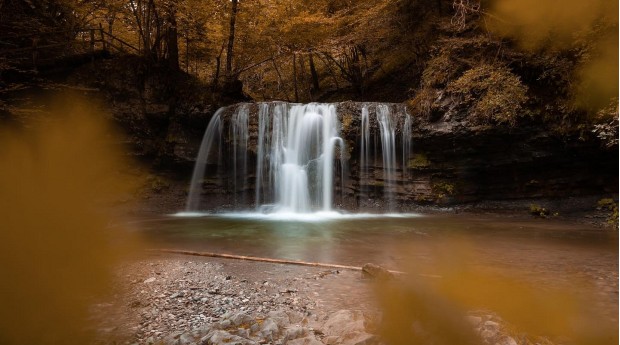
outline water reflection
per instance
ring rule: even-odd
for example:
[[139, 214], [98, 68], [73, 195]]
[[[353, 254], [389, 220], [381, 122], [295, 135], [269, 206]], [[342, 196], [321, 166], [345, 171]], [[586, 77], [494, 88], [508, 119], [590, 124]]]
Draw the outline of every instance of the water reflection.
[[364, 216], [333, 220], [307, 221], [262, 218], [254, 215], [204, 215], [200, 217], [169, 217], [155, 221], [141, 223], [140, 228], [149, 235], [155, 246], [210, 251], [234, 254], [355, 265], [371, 262], [388, 265], [394, 265], [405, 259], [401, 252], [424, 258], [430, 243], [437, 243], [447, 238], [460, 237], [468, 239], [482, 252], [500, 260], [514, 261], [525, 255], [562, 260], [567, 252], [612, 253], [617, 255], [617, 233], [610, 232], [560, 221], [511, 218], [491, 216], [437, 215], [406, 217], [376, 217]]

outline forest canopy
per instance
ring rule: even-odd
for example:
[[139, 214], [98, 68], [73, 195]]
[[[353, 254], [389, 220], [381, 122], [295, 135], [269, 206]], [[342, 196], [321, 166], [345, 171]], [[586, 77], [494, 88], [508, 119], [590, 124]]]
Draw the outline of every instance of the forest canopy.
[[[367, 1], [333, 0], [303, 1], [259, 0], [3, 0], [0, 4], [0, 50], [32, 45], [34, 35], [39, 42], [67, 39], [88, 40], [84, 28], [99, 28], [103, 39], [126, 48], [127, 52], [141, 56], [148, 65], [162, 65], [192, 75], [217, 90], [233, 83], [252, 99], [301, 101], [354, 99], [410, 102], [418, 112], [431, 118], [443, 112], [451, 116], [468, 116], [482, 123], [514, 123], [518, 117], [540, 116], [566, 123], [589, 121], [605, 122], [616, 117], [618, 88], [618, 3], [612, 0], [580, 1], [486, 0], [371, 0]], [[4, 55], [0, 59], [0, 69], [11, 68], [11, 59]], [[497, 76], [491, 81], [482, 81], [490, 76]]]

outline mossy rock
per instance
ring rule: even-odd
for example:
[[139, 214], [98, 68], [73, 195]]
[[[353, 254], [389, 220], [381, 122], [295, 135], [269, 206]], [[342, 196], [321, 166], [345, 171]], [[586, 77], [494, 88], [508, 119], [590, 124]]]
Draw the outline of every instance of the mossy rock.
[[530, 214], [535, 216], [542, 217], [547, 217], [552, 214], [551, 213], [548, 209], [537, 204], [531, 204], [529, 208], [529, 210]]
[[410, 169], [420, 169], [429, 167], [431, 163], [430, 162], [425, 154], [414, 154], [412, 159], [409, 160], [407, 166]]

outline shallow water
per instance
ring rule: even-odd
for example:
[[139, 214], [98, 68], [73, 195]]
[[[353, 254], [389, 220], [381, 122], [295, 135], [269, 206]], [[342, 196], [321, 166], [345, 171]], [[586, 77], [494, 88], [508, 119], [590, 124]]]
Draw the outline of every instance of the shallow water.
[[[439, 255], [452, 257], [455, 263], [464, 260], [463, 253], [477, 265], [489, 268], [498, 273], [523, 278], [538, 286], [572, 285], [586, 282], [600, 299], [602, 307], [611, 318], [617, 319], [618, 301], [618, 232], [602, 230], [591, 226], [558, 220], [510, 217], [495, 215], [472, 215], [458, 214], [356, 215], [318, 214], [292, 218], [286, 215], [272, 216], [257, 214], [233, 214], [185, 214], [143, 221], [136, 224], [156, 248], [179, 249], [358, 266], [368, 263], [376, 263], [391, 269], [405, 269], [412, 263], [431, 263]], [[427, 274], [437, 274], [430, 269]]]
[[458, 238], [478, 253], [502, 261], [520, 260], [526, 262], [531, 256], [543, 261], [591, 259], [615, 261], [617, 267], [617, 234], [581, 224], [574, 224], [564, 221], [506, 217], [494, 215], [435, 214], [431, 215], [409, 214], [374, 215], [370, 214], [341, 215], [329, 213], [310, 214], [298, 216], [284, 214], [276, 215], [267, 215], [252, 213], [231, 213], [218, 215], [208, 214], [185, 214], [142, 222], [139, 226], [156, 247], [210, 251], [214, 252], [351, 265], [361, 265], [368, 262], [394, 266], [414, 257], [423, 257], [445, 240]]

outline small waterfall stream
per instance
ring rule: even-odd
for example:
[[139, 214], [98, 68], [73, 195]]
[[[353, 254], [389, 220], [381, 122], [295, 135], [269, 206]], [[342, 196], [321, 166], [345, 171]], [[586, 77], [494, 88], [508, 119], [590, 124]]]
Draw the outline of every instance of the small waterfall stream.
[[212, 145], [216, 139], [219, 141], [222, 133], [221, 119], [221, 115], [225, 108], [220, 108], [213, 116], [205, 132], [196, 161], [190, 184], [188, 197], [186, 207], [186, 211], [195, 211], [199, 210], [200, 204], [200, 199], [202, 192], [202, 181], [204, 177], [208, 156], [210, 153]]
[[248, 125], [249, 109], [248, 104], [241, 104], [236, 110], [232, 117], [233, 158], [234, 193], [235, 199], [235, 206], [238, 205], [237, 193], [240, 187], [241, 188], [242, 194], [241, 202], [245, 201], [245, 194], [247, 179], [247, 155], [249, 135]]
[[[390, 210], [394, 208], [398, 175], [397, 149], [402, 156], [402, 177], [406, 178], [406, 167], [411, 148], [411, 119], [404, 106], [399, 107], [392, 104], [366, 103], [360, 105], [361, 120], [358, 127], [352, 130], [351, 121], [347, 122], [347, 132], [343, 133], [343, 116], [337, 113], [337, 104], [314, 103], [306, 104], [293, 104], [281, 102], [264, 102], [253, 105], [246, 103], [218, 110], [209, 123], [201, 145], [192, 177], [186, 211], [191, 212], [200, 211], [206, 168], [208, 164], [217, 164], [219, 171], [224, 173], [228, 182], [220, 184], [230, 188], [235, 210], [248, 210], [252, 208], [261, 213], [289, 213], [302, 214], [334, 211], [335, 196], [351, 196], [353, 183], [360, 188], [358, 197], [368, 198], [372, 194], [376, 196], [377, 187], [382, 188], [385, 201]], [[358, 159], [359, 171], [348, 174], [349, 159]], [[382, 167], [383, 177], [379, 179], [373, 174]], [[397, 147], [397, 132], [402, 134], [401, 147]], [[219, 149], [218, 161], [214, 161], [215, 146]], [[228, 139], [223, 137], [222, 133], [228, 133]]]

